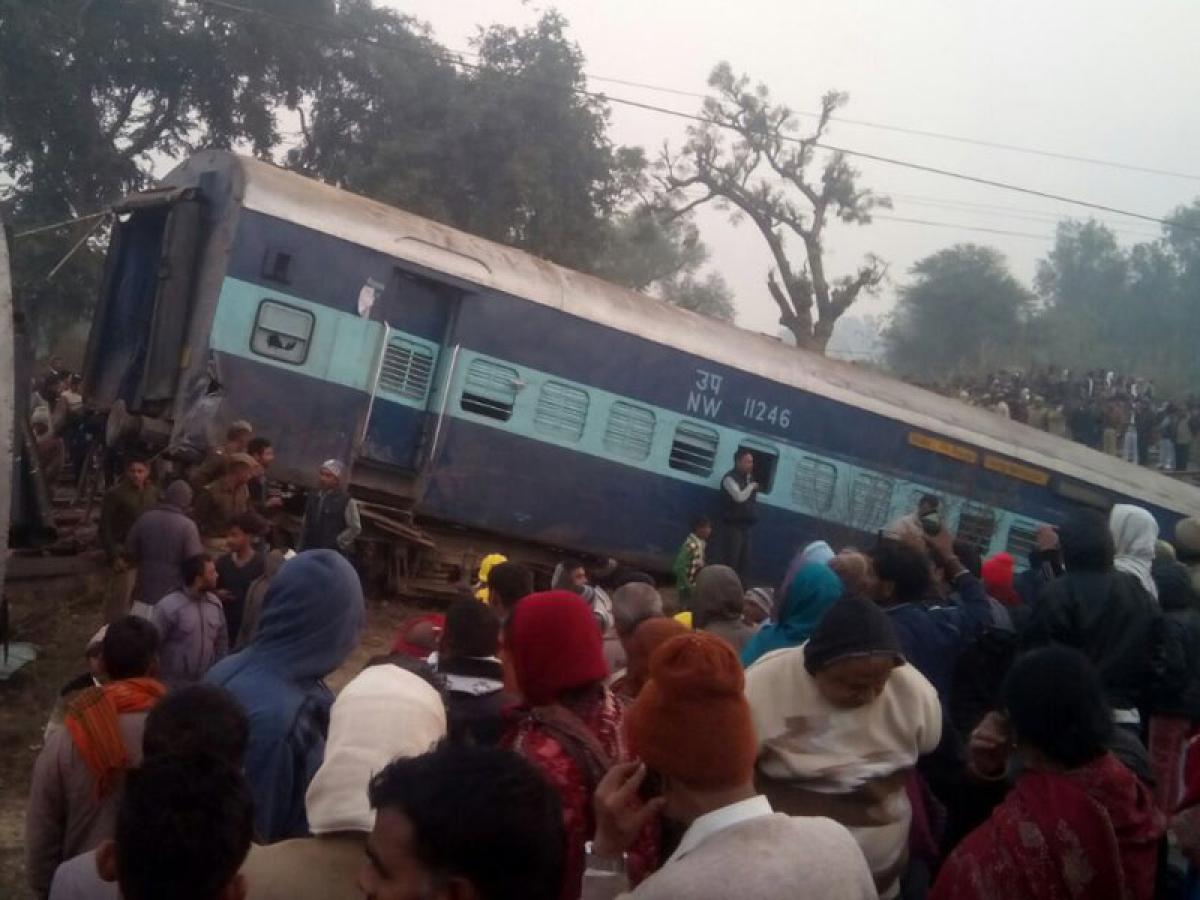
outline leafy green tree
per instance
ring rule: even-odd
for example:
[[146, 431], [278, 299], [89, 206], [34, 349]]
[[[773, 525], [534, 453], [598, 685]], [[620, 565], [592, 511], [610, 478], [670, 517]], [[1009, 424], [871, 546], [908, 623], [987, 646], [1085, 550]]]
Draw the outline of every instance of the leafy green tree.
[[[275, 111], [280, 104], [295, 103], [309, 82], [318, 53], [291, 34], [283, 41], [273, 23], [179, 0], [0, 0], [0, 168], [6, 179], [14, 228], [66, 219], [103, 208], [127, 191], [145, 186], [155, 157], [181, 155], [196, 147], [245, 145], [265, 156], [279, 139]], [[82, 236], [79, 228], [16, 242], [13, 261], [17, 295], [27, 306], [35, 329], [45, 337], [50, 299], [58, 316], [73, 320], [85, 316], [94, 296], [98, 246], [84, 245], [49, 285], [44, 278]], [[333, 14], [333, 0], [246, 0], [247, 5], [296, 17], [322, 20]]]
[[[294, 109], [303, 139], [287, 155], [288, 164], [302, 172], [568, 265], [653, 291], [667, 280], [695, 274], [706, 255], [693, 224], [657, 215], [649, 205], [645, 156], [640, 149], [614, 146], [608, 136], [608, 106], [584, 93], [583, 57], [558, 13], [547, 13], [530, 29], [487, 28], [474, 41], [478, 65], [458, 66], [417, 21], [367, 0], [239, 0], [258, 14], [233, 12], [200, 0], [0, 0], [0, 194], [16, 230], [101, 210], [127, 192], [147, 186], [153, 169], [202, 147], [235, 148], [269, 158], [283, 146], [282, 114]], [[92, 221], [17, 241], [14, 263], [16, 285], [44, 346], [61, 325], [87, 319], [102, 268], [103, 230], [86, 240]], [[682, 296], [711, 289], [705, 278], [677, 284]]]
[[1200, 374], [1200, 355], [1195, 352], [1195, 336], [1200, 330], [1200, 307], [1194, 301], [1200, 294], [1200, 201], [1173, 211], [1160, 239], [1142, 242], [1127, 248], [1120, 246], [1113, 231], [1096, 221], [1067, 221], [1060, 224], [1053, 249], [1039, 264], [1035, 284], [1046, 306], [1036, 325], [1040, 345], [1037, 352], [1044, 360], [1080, 368], [1104, 367], [1151, 378], [1181, 393], [1190, 393]]
[[992, 368], [1020, 341], [1024, 323], [1035, 298], [1010, 272], [1005, 257], [996, 249], [972, 244], [960, 244], [925, 257], [910, 268], [911, 281], [900, 289], [898, 302], [885, 337], [890, 367], [901, 373], [925, 376]]
[[337, 50], [321, 79], [305, 120], [304, 142], [290, 160], [297, 169], [374, 198], [639, 290], [661, 293], [693, 307], [729, 312], [733, 301], [721, 282], [693, 277], [708, 257], [697, 230], [688, 217], [667, 216], [654, 207], [643, 151], [613, 145], [607, 135], [609, 108], [600, 100], [585, 93], [584, 56], [567, 35], [565, 18], [551, 11], [525, 30], [496, 26], [481, 31], [473, 42], [478, 62], [459, 71], [411, 20], [363, 4], [345, 12], [347, 25], [379, 45], [374, 48], [357, 45]]
[[[713, 71], [708, 81], [713, 93], [702, 104], [703, 124], [688, 128], [688, 138], [679, 153], [664, 152], [662, 162], [667, 198], [681, 214], [710, 201], [734, 213], [734, 219], [747, 218], [759, 229], [772, 255], [775, 269], [768, 274], [767, 286], [780, 311], [780, 323], [795, 335], [798, 346], [824, 350], [837, 320], [863, 292], [875, 290], [886, 272], [881, 260], [870, 255], [853, 275], [833, 277], [827, 273], [824, 254], [824, 231], [831, 220], [866, 225], [874, 208], [891, 206], [889, 200], [857, 185], [858, 173], [839, 152], [820, 162], [817, 148], [835, 112], [849, 100], [844, 93], [830, 92], [823, 97], [819, 119], [813, 131], [797, 139], [798, 119], [786, 105], [773, 102], [766, 85], [751, 86], [748, 77], [735, 75], [728, 63], [722, 62]], [[803, 250], [798, 262], [788, 238], [799, 240]]]
[[[460, 72], [403, 18], [373, 9], [368, 30], [372, 37], [387, 39], [385, 47], [347, 50], [317, 87], [299, 166], [305, 171], [355, 191], [576, 268], [589, 269], [608, 241], [608, 219], [616, 212], [628, 184], [645, 164], [641, 154], [614, 148], [607, 136], [608, 107], [600, 101], [579, 93], [585, 82], [582, 52], [565, 34], [566, 20], [552, 11], [526, 30], [497, 26], [481, 31], [473, 42], [479, 65]], [[407, 45], [414, 53], [395, 52]]]

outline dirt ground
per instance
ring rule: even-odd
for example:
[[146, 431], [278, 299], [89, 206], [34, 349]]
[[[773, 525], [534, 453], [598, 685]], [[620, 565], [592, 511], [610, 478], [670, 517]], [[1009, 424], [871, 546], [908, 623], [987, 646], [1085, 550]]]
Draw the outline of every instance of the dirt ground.
[[[31, 642], [38, 648], [38, 659], [0, 685], [0, 885], [0, 897], [17, 899], [29, 896], [24, 873], [24, 817], [30, 772], [42, 743], [42, 731], [60, 686], [84, 670], [83, 651], [87, 641], [102, 622], [101, 612], [105, 582], [103, 576], [38, 582], [34, 588], [21, 584], [8, 588], [12, 640]], [[405, 607], [395, 603], [373, 602], [368, 606], [368, 626], [358, 647], [344, 666], [329, 678], [330, 686], [336, 691], [361, 669], [367, 659], [388, 649], [396, 628], [407, 613]]]

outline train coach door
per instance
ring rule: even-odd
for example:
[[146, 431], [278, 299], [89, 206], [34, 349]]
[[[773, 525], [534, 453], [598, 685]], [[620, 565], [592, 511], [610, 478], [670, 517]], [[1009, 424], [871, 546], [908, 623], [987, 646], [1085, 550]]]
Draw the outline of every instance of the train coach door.
[[371, 398], [361, 440], [359, 460], [414, 474], [427, 458], [438, 412], [438, 385], [443, 381], [452, 355], [445, 345], [446, 336], [463, 291], [453, 285], [397, 268], [389, 285], [367, 284], [360, 295], [360, 315], [369, 306], [368, 317], [382, 324]]
[[126, 198], [115, 210], [122, 217], [114, 225], [101, 294], [89, 336], [84, 365], [84, 387], [88, 401], [97, 407], [107, 409], [120, 399], [130, 411], [160, 416], [174, 399], [181, 370], [193, 298], [194, 278], [203, 225], [203, 210], [196, 192], [189, 188], [147, 192]]

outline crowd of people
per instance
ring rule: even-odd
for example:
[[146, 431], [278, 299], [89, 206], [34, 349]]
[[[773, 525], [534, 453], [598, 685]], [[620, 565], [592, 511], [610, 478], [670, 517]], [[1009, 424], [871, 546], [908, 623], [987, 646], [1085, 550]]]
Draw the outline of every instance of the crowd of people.
[[926, 385], [931, 389], [1061, 437], [1068, 438], [1123, 460], [1168, 471], [1187, 471], [1191, 465], [1193, 436], [1200, 436], [1200, 400], [1192, 396], [1185, 399], [1162, 397], [1153, 380], [1132, 377], [1101, 369], [1080, 373], [1050, 365], [1044, 369], [1001, 371], [983, 377], [967, 377]]
[[[239, 421], [221, 448], [159, 492], [144, 461], [133, 457], [103, 503], [100, 539], [114, 567], [104, 626], [83, 651], [87, 669], [63, 688], [33, 772], [25, 831], [32, 893], [53, 900], [179, 898], [546, 898], [923, 898], [963, 900], [1186, 897], [1200, 862], [1200, 519], [1183, 520], [1166, 543], [1148, 511], [1119, 504], [1107, 517], [1087, 510], [1040, 532], [1029, 559], [986, 558], [941, 527], [934, 498], [888, 528], [868, 551], [811, 541], [798, 549], [779, 585], [745, 584], [734, 567], [707, 561], [711, 522], [697, 518], [680, 544], [673, 592], [643, 572], [564, 559], [543, 591], [533, 570], [493, 553], [480, 562], [475, 583], [443, 611], [414, 614], [401, 624], [389, 654], [373, 659], [334, 697], [323, 682], [358, 646], [367, 611], [360, 579], [346, 555], [360, 525], [338, 461], [326, 461], [307, 503], [298, 552], [271, 550], [270, 445]], [[725, 526], [743, 524], [722, 558], [739, 563], [749, 536], [752, 459], [733, 471]], [[1196, 870], [1171, 866], [1173, 845]]]
[[[648, 898], [693, 897], [933, 898], [937, 900], [1200, 897], [1200, 519], [1184, 519], [1166, 542], [1149, 512], [1126, 504], [1042, 528], [1026, 561], [1001, 553], [987, 559], [942, 528], [936, 496], [888, 527], [869, 551], [811, 541], [798, 548], [778, 586], [745, 582], [758, 488], [753, 453], [741, 448], [721, 485], [721, 519], [694, 518], [680, 544], [669, 592], [647, 573], [564, 558], [542, 591], [534, 571], [495, 553], [480, 560], [474, 585], [443, 611], [410, 615], [387, 655], [373, 659], [334, 697], [323, 682], [357, 647], [367, 614], [361, 581], [350, 560], [362, 523], [339, 460], [321, 464], [294, 542], [279, 529], [280, 496], [268, 480], [275, 447], [240, 420], [181, 476], [155, 483], [150, 460], [131, 454], [101, 503], [98, 537], [112, 570], [101, 627], [84, 648], [85, 669], [61, 689], [32, 776], [26, 823], [27, 876], [38, 900], [181, 898]], [[965, 400], [1145, 464], [1151, 443], [1161, 468], [1187, 469], [1196, 408], [1156, 403], [1153, 384], [1100, 373], [1043, 372], [1030, 376], [1008, 373], [960, 389]], [[38, 446], [60, 440], [60, 466], [71, 460], [72, 379], [52, 372]]]

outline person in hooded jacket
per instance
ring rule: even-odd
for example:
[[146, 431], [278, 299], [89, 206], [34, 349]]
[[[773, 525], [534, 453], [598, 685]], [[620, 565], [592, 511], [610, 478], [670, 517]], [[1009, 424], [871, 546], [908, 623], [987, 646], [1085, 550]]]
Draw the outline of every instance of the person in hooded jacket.
[[1114, 568], [1135, 577], [1143, 589], [1157, 600], [1157, 589], [1151, 571], [1155, 556], [1159, 530], [1157, 522], [1147, 510], [1127, 504], [1118, 504], [1113, 507], [1109, 522], [1113, 537], [1114, 551]]
[[362, 862], [366, 840], [376, 820], [367, 798], [371, 778], [396, 759], [417, 757], [434, 749], [447, 733], [446, 710], [438, 691], [418, 675], [391, 664], [370, 665], [347, 684], [332, 705], [326, 754], [304, 797], [311, 835], [256, 848], [242, 869], [247, 885], [247, 900], [315, 900], [356, 896], [356, 877]]
[[754, 630], [743, 621], [744, 603], [744, 591], [740, 578], [732, 568], [722, 565], [714, 565], [703, 568], [697, 577], [695, 587], [691, 597], [694, 630], [710, 632], [725, 640], [733, 647], [735, 652], [740, 653], [754, 635]]
[[825, 540], [819, 540], [805, 545], [797, 550], [791, 560], [780, 585], [776, 592], [776, 596], [785, 597], [790, 586], [799, 571], [804, 567], [811, 564], [828, 564], [832, 562], [836, 555], [831, 546]]
[[227, 688], [246, 709], [251, 727], [245, 768], [254, 792], [257, 835], [267, 843], [308, 834], [304, 794], [323, 759], [332, 695], [322, 679], [342, 664], [357, 644], [364, 619], [364, 602], [360, 580], [349, 562], [334, 550], [313, 550], [299, 554], [280, 570], [269, 588], [260, 625], [253, 641], [243, 650], [221, 661], [208, 672], [205, 681]]
[[756, 633], [741, 653], [741, 661], [747, 668], [761, 657], [776, 650], [798, 646], [807, 640], [826, 611], [843, 596], [844, 584], [830, 566], [823, 563], [809, 563], [801, 568], [790, 581], [787, 592], [777, 614]]
[[1134, 729], [1141, 725], [1139, 708], [1151, 679], [1153, 633], [1158, 612], [1154, 600], [1136, 577], [1114, 569], [1113, 536], [1103, 515], [1088, 509], [1076, 512], [1060, 526], [1059, 533], [1066, 574], [1044, 587], [1023, 635], [1024, 647], [1033, 648], [1055, 643], [1081, 650], [1096, 668], [1116, 722]]

